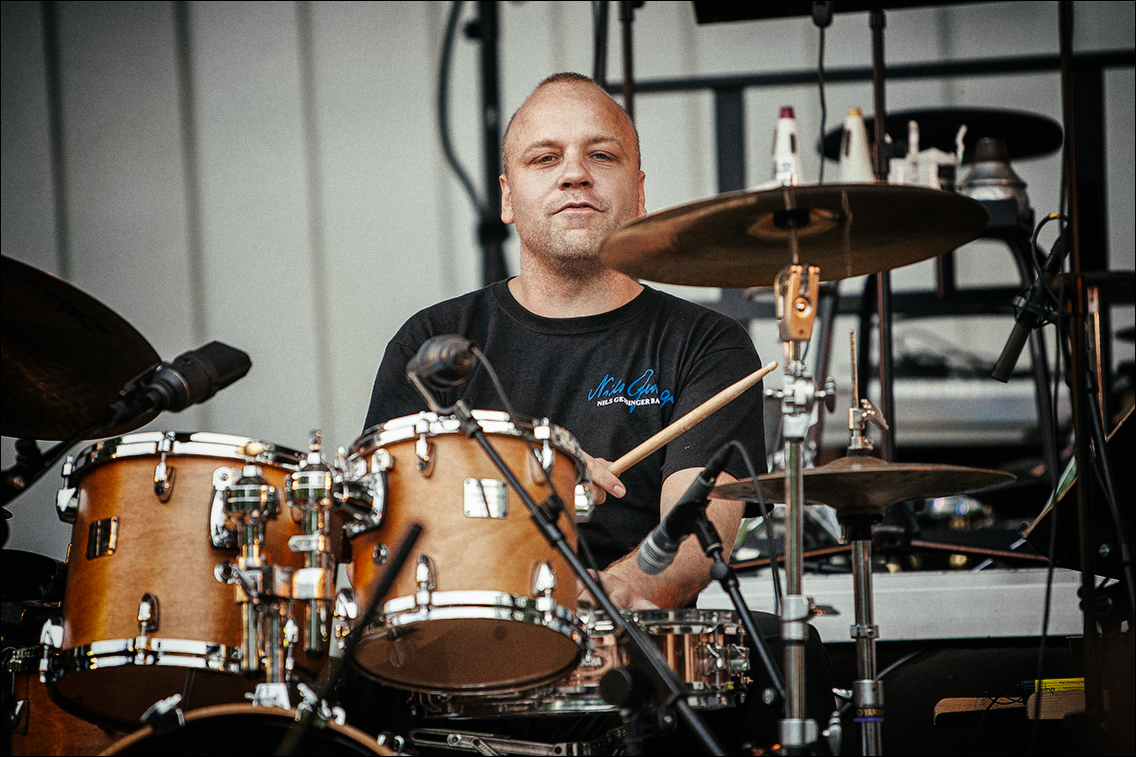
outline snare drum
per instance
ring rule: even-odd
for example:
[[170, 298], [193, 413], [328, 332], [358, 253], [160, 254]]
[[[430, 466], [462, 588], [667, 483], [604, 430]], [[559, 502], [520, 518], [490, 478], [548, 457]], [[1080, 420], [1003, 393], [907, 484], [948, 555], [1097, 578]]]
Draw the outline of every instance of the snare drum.
[[[395, 580], [379, 622], [367, 631], [355, 650], [356, 663], [374, 678], [400, 688], [429, 692], [518, 691], [560, 678], [577, 663], [587, 638], [576, 616], [576, 580], [567, 563], [537, 530], [527, 509], [477, 443], [461, 432], [457, 418], [422, 413], [393, 420], [370, 431], [352, 446], [347, 463], [348, 477], [370, 489], [386, 509], [347, 526], [352, 542], [354, 587], [361, 605], [412, 522], [424, 527], [408, 563]], [[544, 420], [514, 424], [504, 412], [472, 411], [496, 450], [539, 504], [555, 490], [566, 505], [558, 524], [574, 549], [577, 494], [583, 510], [589, 478], [578, 443], [568, 432]]]
[[[53, 693], [65, 706], [93, 719], [135, 726], [152, 703], [175, 694], [182, 694], [185, 709], [242, 700], [257, 682], [240, 675], [241, 613], [233, 587], [221, 582], [217, 565], [236, 559], [236, 543], [225, 523], [224, 490], [239, 480], [245, 465], [257, 465], [266, 481], [282, 493], [286, 475], [298, 468], [304, 456], [298, 452], [248, 438], [208, 433], [147, 432], [97, 442], [64, 468], [66, 483], [58, 498], [60, 518], [73, 523], [63, 610], [64, 629]], [[303, 567], [304, 555], [291, 552], [287, 540], [301, 531], [281, 499], [281, 511], [266, 530], [264, 550], [277, 566]], [[318, 671], [326, 657], [309, 662], [301, 651], [295, 655], [295, 665]]]
[[3, 716], [11, 719], [4, 729], [11, 739], [10, 754], [15, 756], [28, 755], [87, 755], [99, 752], [126, 734], [106, 730], [67, 713], [51, 700], [46, 683], [52, 667], [52, 652], [43, 645], [5, 651], [3, 667]]
[[[120, 740], [104, 751], [103, 755], [213, 755], [224, 753], [247, 756], [274, 754], [290, 728], [296, 724], [296, 711], [243, 704], [208, 707], [184, 713], [185, 725], [158, 733], [148, 726]], [[352, 726], [331, 721], [324, 723], [317, 721], [307, 732], [297, 748], [296, 754], [315, 755], [392, 755], [397, 754]]]
[[[623, 613], [626, 622], [634, 622], [653, 640], [684, 684], [688, 703], [693, 709], [712, 710], [736, 706], [749, 667], [748, 652], [744, 644], [744, 629], [734, 612], [689, 609], [628, 611]], [[629, 657], [618, 645], [611, 619], [600, 610], [584, 617], [589, 636], [587, 655], [568, 676], [554, 684], [515, 696], [492, 698], [476, 698], [456, 696], [421, 696], [419, 702], [426, 715], [460, 718], [477, 718], [524, 715], [576, 715], [617, 712], [618, 708], [605, 702], [600, 693], [600, 680], [609, 669], [628, 665]]]

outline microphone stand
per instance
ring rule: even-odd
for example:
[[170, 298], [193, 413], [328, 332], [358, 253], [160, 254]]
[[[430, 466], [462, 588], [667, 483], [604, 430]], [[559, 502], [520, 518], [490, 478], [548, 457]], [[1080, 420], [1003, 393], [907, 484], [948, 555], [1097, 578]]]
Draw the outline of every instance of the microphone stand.
[[[468, 407], [460, 400], [448, 408], [440, 407], [430, 390], [416, 373], [408, 372], [408, 378], [426, 401], [431, 410], [439, 415], [455, 415], [464, 434], [476, 441], [531, 513], [534, 524], [550, 545], [556, 549], [614, 624], [616, 638], [631, 658], [631, 667], [646, 679], [654, 693], [655, 701], [666, 708], [674, 708], [709, 754], [725, 754], [725, 750], [687, 701], [683, 685], [657, 648], [636, 625], [624, 622], [622, 614], [609, 597], [598, 580], [592, 577], [567, 541], [557, 522], [563, 503], [554, 491], [545, 502], [537, 504], [493, 447]], [[638, 722], [637, 716], [621, 708], [621, 713], [632, 726]], [[637, 740], [628, 740], [628, 754], [639, 754]]]

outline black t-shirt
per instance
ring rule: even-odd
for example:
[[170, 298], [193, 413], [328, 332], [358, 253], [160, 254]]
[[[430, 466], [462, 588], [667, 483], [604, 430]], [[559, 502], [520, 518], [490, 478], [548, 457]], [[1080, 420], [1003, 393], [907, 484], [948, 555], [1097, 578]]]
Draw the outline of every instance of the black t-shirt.
[[[388, 344], [374, 387], [365, 428], [427, 409], [424, 401], [405, 377], [405, 365], [428, 337], [455, 332], [473, 340], [492, 362], [517, 413], [546, 418], [571, 432], [590, 455], [615, 460], [710, 397], [761, 367], [746, 329], [732, 318], [647, 287], [628, 304], [603, 314], [554, 320], [533, 314], [517, 302], [504, 281], [485, 288], [428, 308], [413, 316]], [[610, 496], [581, 529], [601, 569], [631, 551], [659, 521], [659, 499], [664, 478], [681, 469], [702, 467], [724, 442], [741, 441], [760, 471], [766, 470], [761, 392], [756, 386], [620, 476], [628, 491], [621, 500]], [[438, 396], [445, 407], [462, 398], [473, 409], [503, 410], [487, 372], [479, 365], [463, 384]], [[739, 478], [749, 475], [736, 453], [726, 471]], [[721, 534], [728, 545], [734, 535]]]

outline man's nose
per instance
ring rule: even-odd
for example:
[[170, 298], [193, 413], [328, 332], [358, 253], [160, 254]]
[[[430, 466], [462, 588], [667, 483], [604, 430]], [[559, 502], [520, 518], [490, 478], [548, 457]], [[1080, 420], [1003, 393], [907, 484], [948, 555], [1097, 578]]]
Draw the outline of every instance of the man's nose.
[[561, 189], [583, 186], [590, 186], [592, 182], [586, 161], [585, 156], [568, 154], [565, 159], [560, 180]]

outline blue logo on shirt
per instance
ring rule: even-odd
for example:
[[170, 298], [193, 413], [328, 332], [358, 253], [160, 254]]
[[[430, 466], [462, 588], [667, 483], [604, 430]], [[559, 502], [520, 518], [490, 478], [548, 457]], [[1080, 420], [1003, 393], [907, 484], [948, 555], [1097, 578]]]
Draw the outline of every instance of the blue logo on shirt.
[[675, 400], [669, 390], [660, 390], [657, 384], [652, 381], [655, 373], [652, 369], [647, 369], [642, 375], [628, 383], [607, 373], [596, 387], [589, 392], [588, 401], [596, 400], [596, 406], [600, 407], [616, 403], [626, 404], [630, 412], [634, 412], [636, 407], [653, 404], [663, 406]]

